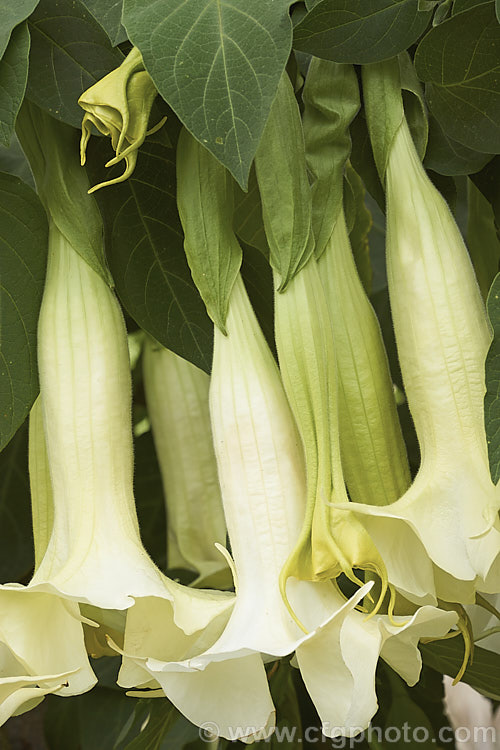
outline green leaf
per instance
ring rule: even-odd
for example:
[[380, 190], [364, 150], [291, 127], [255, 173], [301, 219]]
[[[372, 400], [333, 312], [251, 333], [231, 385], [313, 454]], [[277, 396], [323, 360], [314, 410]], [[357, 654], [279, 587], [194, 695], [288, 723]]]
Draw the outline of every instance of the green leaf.
[[500, 23], [500, 0], [496, 0], [495, 5], [496, 16], [499, 23]]
[[[160, 750], [163, 746], [162, 740], [179, 716], [178, 712], [172, 704], [165, 700], [157, 700], [142, 701], [139, 706], [144, 717], [142, 721], [142, 727], [140, 733], [130, 742], [124, 745], [124, 750]], [[178, 747], [178, 745], [172, 744], [171, 747]]]
[[304, 137], [299, 109], [291, 82], [284, 72], [255, 159], [256, 176], [261, 197], [263, 220], [270, 251], [270, 262], [280, 276], [280, 291], [284, 291], [289, 282], [307, 262], [314, 249], [314, 238], [312, 232], [312, 213], [311, 192], [307, 173]]
[[123, 20], [131, 40], [141, 50], [145, 64], [159, 91], [193, 135], [227, 167], [241, 186], [246, 188], [250, 166], [256, 151], [283, 70], [290, 52], [292, 27], [288, 12], [290, 0], [231, 0], [150, 0], [125, 0]]
[[[183, 248], [183, 235], [177, 210], [176, 197], [174, 152], [158, 144], [146, 142], [142, 147], [136, 168], [132, 176], [125, 182], [97, 191], [95, 195], [104, 218], [107, 256], [119, 297], [126, 310], [137, 323], [163, 345], [208, 372], [211, 366], [213, 327], [191, 276]], [[93, 184], [103, 180], [103, 169], [99, 166], [108, 160], [112, 152], [103, 139], [92, 139], [89, 145], [88, 165]], [[111, 177], [120, 172], [124, 167], [118, 166], [109, 171]]]
[[366, 192], [360, 177], [350, 164], [346, 171], [346, 182], [349, 186], [349, 193], [352, 197], [351, 209], [349, 213], [346, 206], [346, 216], [350, 213], [351, 221], [348, 220], [349, 236], [353, 254], [360, 279], [367, 294], [371, 292], [373, 274], [370, 257], [370, 250], [368, 237], [373, 223], [371, 214], [365, 203]]
[[263, 746], [278, 748], [283, 744], [283, 739], [287, 738], [286, 731], [287, 727], [290, 732], [290, 738], [285, 745], [292, 750], [301, 750], [303, 741], [300, 709], [294, 684], [292, 677], [293, 669], [288, 662], [283, 660], [278, 663], [275, 673], [271, 667], [269, 682], [271, 693], [276, 710], [277, 716], [276, 734], [272, 735], [270, 739], [256, 744], [256, 747]]
[[35, 184], [29, 164], [25, 155], [15, 134], [14, 134], [9, 148], [0, 145], [0, 171], [9, 173], [18, 177], [24, 182], [34, 189]]
[[[462, 681], [468, 684], [485, 695], [496, 700], [500, 700], [500, 654], [475, 646], [472, 663], [466, 669]], [[448, 675], [454, 678], [458, 673], [462, 663], [464, 652], [463, 640], [459, 637], [447, 639], [420, 646], [424, 663], [437, 671]]]
[[468, 179], [468, 207], [467, 244], [480, 289], [485, 301], [495, 276], [500, 269], [500, 239], [496, 231], [492, 206], [472, 181]]
[[254, 167], [252, 167], [249, 177], [248, 191], [244, 192], [239, 186], [235, 186], [234, 215], [234, 229], [239, 238], [248, 245], [259, 250], [267, 259], [269, 256], [269, 250], [263, 222], [262, 211], [262, 204]]
[[38, 384], [36, 354], [36, 336], [38, 317], [43, 290], [47, 255], [47, 223], [44, 210], [34, 191], [17, 178], [0, 172], [0, 267], [1, 271], [0, 288], [0, 450], [7, 444], [26, 417], [38, 392]]
[[28, 74], [28, 60], [30, 44], [30, 37], [26, 23], [22, 23], [13, 30], [8, 46], [0, 62], [0, 143], [9, 147], [18, 112], [24, 96]]
[[478, 152], [467, 147], [449, 137], [443, 130], [437, 119], [429, 115], [429, 138], [424, 161], [425, 167], [443, 175], [455, 176], [472, 174], [482, 169], [491, 158], [491, 155]]
[[119, 50], [112, 48], [104, 31], [80, 0], [42, 0], [30, 18], [31, 48], [27, 95], [29, 99], [58, 119], [79, 128], [82, 120], [82, 111], [77, 102], [80, 94], [122, 62], [123, 56]]
[[78, 697], [78, 704], [80, 723], [80, 734], [81, 750], [109, 750], [114, 747], [125, 723], [130, 720], [135, 708], [135, 701], [129, 697], [123, 692], [105, 687], [99, 685], [89, 692]]
[[312, 218], [315, 241], [315, 257], [320, 258], [329, 241], [343, 203], [343, 177], [346, 163], [351, 151], [351, 142], [349, 128], [360, 107], [359, 91], [356, 74], [353, 67], [313, 58], [308, 69], [303, 95], [305, 107], [303, 120], [307, 165], [314, 179], [312, 187]]
[[431, 725], [426, 715], [420, 706], [415, 703], [411, 698], [403, 680], [391, 669], [386, 667], [386, 672], [389, 677], [391, 688], [391, 704], [385, 720], [385, 735], [388, 741], [392, 736], [391, 746], [396, 750], [405, 750], [411, 740], [424, 749], [436, 748], [436, 739]]
[[113, 46], [125, 41], [127, 37], [121, 23], [123, 0], [82, 0], [85, 6], [99, 23], [106, 32]]
[[272, 351], [275, 352], [274, 329], [274, 296], [272, 270], [267, 260], [259, 250], [249, 245], [243, 245], [243, 261], [241, 271], [248, 294], [262, 330]]
[[103, 279], [106, 283], [112, 286], [112, 279], [105, 262], [102, 233], [102, 222], [94, 197], [88, 194], [89, 185], [87, 175], [80, 165], [78, 155], [78, 135], [75, 130], [52, 117], [46, 112], [30, 102], [25, 100], [20, 110], [16, 127], [18, 137], [29, 162], [36, 181], [38, 194], [50, 218], [76, 251]]
[[486, 392], [484, 402], [485, 423], [491, 479], [496, 485], [500, 478], [500, 274], [498, 274], [491, 287], [487, 300], [487, 309], [493, 332], [493, 339], [485, 362], [486, 382]]
[[28, 576], [34, 565], [34, 557], [31, 518], [30, 491], [28, 475], [28, 426], [26, 422], [17, 432], [7, 447], [0, 454], [0, 545], [2, 552], [0, 559], [0, 579], [2, 583], [22, 580]]
[[212, 154], [197, 141], [184, 129], [179, 138], [177, 153], [177, 166], [178, 184], [177, 197], [180, 217], [185, 236], [184, 247], [194, 281], [202, 297], [209, 315], [217, 326], [224, 332], [230, 294], [241, 266], [242, 252], [235, 235], [233, 227], [234, 183], [228, 171], [216, 160]]
[[488, 2], [492, 2], [492, 0], [453, 0], [452, 14], [455, 15], [462, 12], [466, 11], [476, 6], [484, 4]]
[[494, 212], [497, 231], [500, 227], [500, 181], [498, 177], [500, 169], [500, 155], [497, 155], [490, 161], [486, 165], [480, 172], [471, 175], [471, 179], [490, 203]]
[[69, 700], [50, 694], [45, 698], [44, 705], [44, 737], [50, 750], [81, 750], [80, 737], [80, 727], [79, 704], [78, 700], [73, 698]]
[[401, 76], [399, 63], [397, 58], [381, 62], [363, 66], [362, 73], [363, 93], [367, 123], [375, 162], [380, 180], [384, 183], [386, 168], [393, 139], [404, 117], [403, 101], [401, 91]]
[[350, 128], [350, 132], [352, 143], [352, 147], [350, 160], [354, 168], [361, 178], [368, 192], [377, 203], [379, 210], [385, 211], [385, 194], [378, 173], [375, 163], [367, 125], [365, 111], [361, 110], [352, 123]]
[[418, 0], [320, 0], [294, 30], [294, 48], [310, 53], [318, 57], [338, 62], [363, 64], [380, 61], [394, 56], [403, 51], [416, 41], [426, 28], [432, 11], [422, 11], [418, 9]]
[[142, 540], [147, 551], [155, 562], [162, 570], [166, 570], [166, 549], [167, 539], [165, 509], [163, 486], [152, 434], [149, 430], [135, 439], [134, 446], [135, 469], [134, 474], [134, 492]]
[[498, 85], [500, 70], [500, 26], [496, 19], [493, 3], [489, 2], [477, 6], [453, 16], [429, 32], [419, 44], [415, 57], [415, 65], [420, 79], [428, 83], [427, 92], [429, 107], [448, 136], [470, 148], [485, 153], [498, 153], [500, 149], [500, 91]]
[[16, 2], [5, 2], [0, 5], [0, 59], [3, 55], [9, 42], [13, 29], [30, 15], [37, 6], [39, 0], [16, 0]]

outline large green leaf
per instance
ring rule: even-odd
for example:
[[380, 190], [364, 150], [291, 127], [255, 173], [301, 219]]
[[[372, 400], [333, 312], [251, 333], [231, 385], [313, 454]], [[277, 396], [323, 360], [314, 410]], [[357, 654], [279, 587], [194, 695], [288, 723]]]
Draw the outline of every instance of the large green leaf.
[[491, 285], [500, 268], [500, 239], [495, 228], [493, 208], [489, 202], [472, 181], [468, 179], [467, 184], [468, 210], [467, 233], [467, 243], [470, 255], [475, 269], [476, 277], [484, 299], [486, 300]]
[[145, 64], [159, 91], [189, 130], [229, 169], [242, 187], [246, 187], [249, 170], [283, 70], [290, 52], [292, 29], [288, 12], [289, 0], [212, 0], [125, 0], [123, 20], [130, 38], [142, 52]]
[[[496, 700], [500, 700], [500, 655], [486, 649], [475, 646], [472, 663], [469, 664], [461, 680], [484, 694]], [[464, 649], [463, 640], [459, 637], [448, 639], [420, 646], [424, 663], [439, 672], [455, 677], [458, 673], [462, 664]]]
[[82, 0], [86, 7], [105, 30], [113, 46], [125, 40], [126, 34], [121, 24], [121, 20], [123, 0]]
[[77, 102], [80, 94], [122, 62], [123, 56], [117, 49], [113, 49], [104, 31], [80, 0], [42, 0], [30, 18], [31, 48], [27, 95], [31, 100], [56, 118], [79, 128], [82, 120], [82, 111]]
[[[213, 336], [213, 327], [190, 274], [183, 248], [183, 235], [177, 210], [176, 197], [174, 152], [158, 144], [146, 142], [142, 148], [135, 171], [127, 181], [95, 192], [105, 222], [106, 252], [118, 294], [126, 310], [139, 325], [166, 347], [205, 370], [210, 371]], [[90, 143], [88, 164], [93, 184], [103, 180], [103, 169], [98, 166], [110, 159], [110, 148], [100, 139]], [[112, 178], [124, 168], [119, 166], [109, 173]]]
[[431, 30], [420, 43], [415, 56], [415, 64], [419, 77], [428, 84], [427, 93], [429, 106], [448, 136], [471, 148], [484, 153], [498, 153], [500, 149], [500, 90], [498, 84], [500, 72], [500, 27], [495, 16], [494, 4], [488, 1], [453, 16]]
[[234, 181], [223, 165], [185, 129], [180, 134], [177, 150], [177, 201], [185, 238], [184, 247], [193, 278], [207, 309], [208, 314], [217, 326], [225, 333], [225, 325], [231, 291], [241, 266], [242, 252], [233, 230]]
[[10, 443], [0, 455], [0, 547], [2, 551], [0, 558], [0, 582], [4, 583], [23, 579], [30, 573], [34, 563], [34, 558], [31, 519], [30, 492], [28, 474], [28, 431], [26, 422], [18, 431]]
[[13, 29], [31, 14], [38, 4], [38, 0], [16, 0], [16, 2], [4, 2], [0, 4], [0, 58], [2, 57], [7, 47]]
[[500, 478], [500, 274], [498, 274], [493, 283], [487, 299], [487, 308], [494, 335], [486, 360], [485, 368], [486, 372], [486, 391], [484, 405], [485, 424], [491, 477], [495, 485]]
[[109, 750], [115, 747], [123, 727], [132, 717], [136, 703], [122, 691], [99, 686], [91, 691], [78, 697], [78, 703], [80, 723], [80, 734], [81, 750]]
[[480, 171], [490, 159], [491, 155], [479, 152], [469, 148], [451, 138], [445, 133], [437, 120], [430, 114], [429, 119], [429, 138], [424, 161], [425, 167], [443, 175], [454, 176], [471, 174]]
[[9, 173], [18, 177], [31, 187], [35, 188], [35, 184], [32, 173], [25, 155], [15, 134], [8, 149], [0, 145], [0, 171]]
[[500, 181], [498, 178], [500, 171], [500, 155], [496, 155], [480, 172], [471, 175], [471, 179], [490, 203], [493, 209], [497, 231], [500, 229]]
[[0, 143], [8, 147], [14, 130], [16, 118], [23, 99], [27, 81], [28, 71], [28, 62], [30, 43], [30, 37], [26, 23], [22, 23], [13, 30], [8, 46], [0, 62]]
[[418, 0], [320, 0], [294, 29], [294, 47], [319, 57], [337, 62], [354, 63], [360, 64], [380, 61], [394, 56], [406, 49], [417, 40], [424, 31], [430, 19], [431, 11], [418, 11]]
[[[386, 667], [386, 671], [391, 687], [391, 701], [385, 722], [386, 737], [395, 738], [391, 745], [395, 750], [403, 750], [408, 746], [407, 737], [413, 738], [423, 750], [432, 748], [436, 746], [436, 740], [430, 723], [426, 715], [420, 706], [412, 700], [404, 682], [393, 670]], [[399, 730], [399, 735], [393, 730]]]
[[0, 172], [0, 405], [0, 450], [5, 446], [25, 419], [38, 392], [36, 353], [36, 335], [38, 316], [43, 289], [47, 252], [47, 223], [44, 210], [34, 191], [17, 178]]

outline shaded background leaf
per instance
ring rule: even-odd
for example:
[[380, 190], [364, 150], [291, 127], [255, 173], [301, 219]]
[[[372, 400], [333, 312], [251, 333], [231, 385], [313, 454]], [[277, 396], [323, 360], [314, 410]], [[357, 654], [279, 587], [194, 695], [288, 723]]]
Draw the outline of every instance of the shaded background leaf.
[[[107, 187], [95, 193], [105, 224], [106, 253], [118, 294], [126, 310], [135, 321], [163, 345], [208, 372], [211, 366], [211, 356], [213, 341], [213, 326], [205, 311], [205, 307], [193, 282], [183, 249], [183, 235], [177, 210], [175, 174], [175, 152], [158, 144], [145, 142], [134, 173], [126, 182]], [[94, 139], [90, 144], [88, 164], [92, 185], [103, 180], [102, 166], [110, 157], [109, 145], [102, 140]], [[124, 168], [120, 165], [109, 172], [109, 177], [114, 177]]]
[[134, 475], [134, 492], [141, 535], [142, 540], [147, 551], [155, 562], [162, 570], [166, 570], [166, 548], [167, 542], [166, 519], [163, 486], [151, 430], [135, 438], [134, 445], [135, 466]]
[[0, 407], [0, 450], [5, 446], [25, 419], [38, 392], [38, 384], [36, 354], [36, 332], [45, 276], [48, 230], [45, 212], [35, 192], [18, 178], [4, 173], [0, 173]]
[[289, 0], [252, 0], [251, 4], [244, 0], [183, 0], [125, 0], [123, 20], [131, 41], [141, 50], [145, 64], [160, 93], [195, 137], [213, 153], [231, 172], [242, 187], [246, 187], [250, 166], [291, 48], [291, 23], [288, 13]]
[[430, 10], [418, 11], [418, 0], [320, 0], [294, 29], [294, 48], [310, 53], [318, 57], [342, 63], [368, 63], [380, 61], [395, 56], [414, 43], [425, 30], [431, 15]]
[[17, 432], [9, 444], [0, 454], [0, 545], [2, 552], [0, 559], [0, 582], [4, 583], [23, 579], [28, 576], [34, 564], [34, 555], [32, 534], [30, 492], [28, 474], [28, 426], [26, 422]]
[[471, 180], [467, 180], [468, 203], [467, 244], [474, 267], [479, 286], [485, 301], [491, 285], [500, 268], [500, 240], [495, 227], [493, 207]]
[[[466, 670], [461, 680], [489, 697], [500, 700], [500, 655], [491, 651], [475, 646], [473, 660]], [[450, 639], [422, 645], [420, 645], [424, 663], [441, 673], [454, 678], [458, 673], [462, 663], [464, 652], [464, 644], [460, 637]]]
[[23, 151], [15, 134], [14, 135], [8, 148], [0, 145], [0, 171], [9, 173], [18, 177], [35, 190], [35, 184], [29, 164]]
[[447, 135], [472, 149], [485, 153], [498, 153], [500, 149], [500, 27], [496, 19], [493, 2], [486, 2], [456, 14], [431, 30], [420, 43], [415, 54], [415, 66], [420, 79], [428, 84], [427, 95], [429, 107]]
[[121, 64], [123, 57], [119, 50], [112, 48], [105, 32], [80, 0], [42, 0], [28, 21], [31, 35], [31, 46], [27, 93], [29, 99], [56, 118], [79, 129], [83, 113], [77, 102], [80, 94], [113, 69]]
[[486, 392], [484, 402], [485, 425], [490, 469], [492, 481], [496, 484], [500, 478], [500, 274], [498, 274], [493, 283], [487, 299], [487, 309], [494, 336], [486, 360], [485, 368], [486, 378]]
[[30, 43], [30, 36], [26, 23], [22, 23], [13, 30], [8, 46], [0, 62], [0, 143], [9, 147], [14, 129], [16, 118], [23, 99], [26, 87], [28, 72], [28, 62]]
[[16, 2], [4, 2], [0, 7], [0, 58], [2, 57], [7, 47], [13, 29], [30, 15], [34, 10], [38, 4], [38, 0], [16, 0]]
[[99, 23], [106, 32], [113, 47], [127, 39], [126, 33], [121, 23], [123, 0], [82, 0], [85, 6]]
[[429, 137], [424, 162], [425, 167], [441, 174], [450, 176], [471, 174], [480, 171], [492, 157], [491, 155], [476, 151], [452, 139], [446, 134], [437, 120], [429, 114]]

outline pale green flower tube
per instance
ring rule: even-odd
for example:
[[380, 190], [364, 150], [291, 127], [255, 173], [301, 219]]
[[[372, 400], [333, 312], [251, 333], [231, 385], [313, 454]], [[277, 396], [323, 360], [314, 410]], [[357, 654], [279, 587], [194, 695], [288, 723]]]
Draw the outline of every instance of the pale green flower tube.
[[[39, 323], [39, 366], [43, 417], [54, 504], [53, 530], [44, 556], [30, 585], [48, 584], [63, 596], [101, 609], [126, 609], [144, 598], [158, 596], [172, 602], [176, 596], [191, 596], [190, 591], [163, 576], [147, 555], [141, 543], [132, 488], [131, 382], [125, 325], [117, 300], [102, 278], [78, 255], [55, 225], [51, 222], [48, 272]], [[217, 595], [223, 607], [227, 607], [227, 596]]]
[[368, 623], [364, 614], [353, 610], [372, 585], [366, 583], [348, 602], [329, 581], [317, 582], [289, 579], [288, 591], [292, 608], [310, 632], [303, 634], [285, 605], [280, 592], [280, 571], [292, 552], [303, 523], [306, 495], [304, 460], [301, 444], [278, 370], [255, 317], [240, 276], [232, 290], [226, 323], [227, 337], [216, 328], [210, 398], [213, 431], [223, 499], [235, 569], [236, 603], [230, 619], [220, 638], [203, 653], [180, 662], [169, 661], [166, 655], [142, 660], [144, 670], [161, 685], [166, 693], [197, 724], [207, 721], [225, 738], [238, 726], [241, 740], [249, 741], [268, 736], [274, 726], [274, 713], [261, 654], [267, 661], [295, 652], [304, 682], [321, 717], [325, 735], [355, 735], [368, 724], [376, 710], [375, 671], [380, 654], [412, 685], [419, 677], [421, 662], [417, 646], [421, 636], [440, 637], [456, 623], [456, 614], [424, 606], [410, 618], [396, 618], [396, 624], [386, 616], [374, 616]]
[[[0, 588], [0, 623], [2, 659], [0, 718], [25, 706], [36, 695], [25, 691], [37, 686], [38, 696], [50, 692], [71, 696], [88, 690], [97, 681], [88, 663], [82, 624], [95, 624], [80, 616], [79, 605], [85, 605], [93, 618], [102, 616], [103, 627], [114, 629], [114, 610], [132, 609], [143, 630], [155, 631], [172, 646], [177, 657], [196, 652], [196, 642], [210, 624], [215, 641], [228, 618], [234, 597], [221, 592], [198, 591], [183, 587], [163, 576], [146, 554], [140, 539], [132, 488], [133, 472], [130, 371], [126, 332], [122, 313], [99, 262], [102, 251], [102, 227], [97, 207], [87, 191], [85, 176], [74, 166], [71, 130], [30, 105], [23, 105], [21, 139], [35, 173], [37, 185], [49, 217], [49, 260], [38, 329], [38, 352], [43, 424], [52, 492], [53, 518], [51, 534], [47, 542], [48, 523], [42, 512], [34, 511], [35, 528], [44, 527], [36, 558], [47, 546], [28, 587], [11, 584]], [[36, 449], [32, 454], [33, 481], [43, 475], [43, 491], [34, 494], [35, 503], [49, 502], [46, 467], [35, 459]]]
[[146, 336], [143, 352], [143, 369], [145, 393], [165, 494], [168, 527], [167, 568], [185, 568], [198, 574], [192, 586], [224, 588], [232, 585], [232, 576], [226, 561], [214, 544], [226, 545], [226, 529], [212, 438], [208, 400], [210, 377], [197, 367]]
[[307, 475], [307, 502], [303, 527], [296, 546], [281, 573], [281, 591], [286, 600], [286, 583], [291, 576], [312, 581], [329, 580], [343, 573], [355, 582], [361, 583], [353, 569], [360, 568], [376, 572], [382, 583], [380, 602], [387, 588], [387, 576], [383, 560], [363, 526], [353, 514], [333, 508], [333, 502], [347, 499], [340, 456], [338, 409], [338, 387], [334, 344], [329, 313], [316, 261], [313, 256], [314, 245], [311, 194], [307, 173], [303, 130], [299, 110], [291, 84], [285, 72], [282, 78], [255, 160], [256, 172], [263, 208], [263, 220], [270, 251], [270, 261], [274, 270], [276, 346], [284, 385], [304, 447]]
[[[473, 602], [473, 589], [495, 593], [500, 587], [500, 487], [493, 485], [490, 477], [483, 415], [484, 383], [484, 364], [491, 336], [484, 306], [465, 245], [448, 207], [425, 173], [415, 149], [407, 123], [404, 118], [390, 148], [387, 173], [387, 263], [390, 297], [398, 350], [406, 393], [421, 448], [422, 463], [414, 483], [401, 499], [389, 506], [373, 507], [355, 504], [354, 508], [393, 569], [412, 559], [412, 567], [396, 585], [411, 595], [424, 596], [433, 586], [426, 555], [448, 578], [436, 581], [437, 596], [448, 601]], [[450, 591], [450, 577], [465, 584]]]
[[339, 415], [342, 464], [351, 500], [372, 505], [386, 505], [396, 500], [406, 491], [411, 481], [405, 446], [400, 427], [386, 353], [378, 321], [360, 280], [352, 253], [343, 210], [341, 209], [331, 236], [318, 262], [331, 319], [339, 380]]
[[45, 439], [41, 402], [39, 395], [31, 410], [29, 418], [29, 469], [32, 517], [35, 558], [35, 569], [38, 567], [45, 553], [52, 532], [54, 512], [51, 481]]

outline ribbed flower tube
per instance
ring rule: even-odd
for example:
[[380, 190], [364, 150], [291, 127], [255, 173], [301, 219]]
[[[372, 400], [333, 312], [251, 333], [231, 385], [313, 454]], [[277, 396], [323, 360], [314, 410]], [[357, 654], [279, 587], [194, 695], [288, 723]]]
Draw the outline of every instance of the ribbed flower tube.
[[[39, 366], [43, 418], [53, 497], [53, 528], [47, 548], [30, 585], [44, 585], [65, 597], [106, 610], [126, 609], [150, 597], [158, 597], [172, 603], [176, 598], [199, 599], [197, 594], [166, 578], [155, 566], [143, 548], [140, 537], [133, 494], [133, 464], [131, 418], [131, 386], [125, 325], [117, 300], [105, 282], [75, 251], [63, 234], [51, 222], [48, 270], [39, 323]], [[188, 633], [199, 630], [231, 603], [226, 595], [213, 593], [206, 596], [208, 621], [203, 615], [200, 622], [184, 623]], [[179, 611], [189, 610], [179, 603]]]
[[292, 280], [284, 292], [275, 294], [276, 338], [280, 367], [286, 392], [304, 444], [307, 472], [307, 502], [304, 523], [296, 546], [281, 573], [281, 585], [283, 596], [287, 598], [287, 580], [292, 576], [306, 580], [327, 580], [337, 578], [342, 572], [356, 582], [355, 567], [375, 572], [382, 580], [382, 597], [386, 590], [387, 576], [384, 563], [376, 547], [357, 518], [348, 509], [340, 510], [333, 507], [333, 503], [348, 499], [344, 481], [340, 452], [338, 405], [338, 383], [333, 335], [329, 313], [316, 260], [312, 258]]
[[197, 725], [208, 722], [216, 735], [250, 741], [268, 736], [273, 730], [275, 718], [263, 662], [295, 652], [304, 682], [323, 720], [323, 730], [329, 737], [339, 733], [351, 736], [367, 726], [377, 707], [374, 674], [380, 653], [408, 680], [416, 681], [421, 667], [417, 645], [420, 635], [442, 635], [457, 622], [455, 612], [441, 612], [431, 607], [422, 608], [412, 617], [392, 625], [386, 616], [374, 616], [365, 627], [365, 614], [353, 611], [372, 585], [367, 583], [347, 602], [330, 581], [316, 582], [289, 579], [287, 590], [292, 609], [309, 632], [304, 635], [285, 605], [280, 592], [280, 572], [293, 549], [302, 528], [306, 499], [303, 449], [281, 381], [279, 372], [252, 310], [241, 277], [237, 278], [232, 290], [226, 323], [227, 337], [216, 328], [210, 395], [212, 426], [224, 507], [235, 570], [236, 603], [228, 624], [219, 639], [200, 654], [176, 663], [164, 657], [136, 660], [137, 665], [161, 685], [166, 695]]
[[[406, 583], [408, 593], [422, 596], [432, 588], [426, 555], [444, 572], [442, 581], [436, 581], [437, 596], [448, 601], [472, 601], [474, 586], [480, 591], [498, 591], [500, 586], [500, 487], [492, 485], [489, 470], [483, 412], [483, 400], [485, 391], [484, 364], [491, 336], [484, 306], [465, 245], [448, 207], [425, 173], [415, 149], [407, 123], [403, 118], [390, 149], [387, 173], [387, 268], [392, 313], [403, 379], [421, 450], [421, 466], [413, 485], [395, 504], [378, 508], [356, 505], [356, 510], [386, 560], [392, 555], [412, 560], [412, 579]], [[455, 579], [453, 592], [449, 576]], [[456, 580], [465, 583], [461, 591]]]
[[318, 266], [331, 318], [339, 380], [339, 416], [342, 465], [351, 500], [372, 505], [386, 505], [396, 500], [406, 491], [411, 481], [405, 446], [398, 417], [387, 357], [378, 321], [359, 277], [351, 248], [343, 210], [341, 209], [330, 239], [318, 262]]
[[223, 587], [232, 586], [232, 576], [226, 560], [216, 547], [216, 543], [225, 546], [227, 534], [213, 444], [208, 401], [210, 377], [199, 368], [147, 337], [143, 349], [143, 371], [145, 394], [165, 493], [168, 527], [167, 568], [185, 568], [198, 574], [192, 585]]

